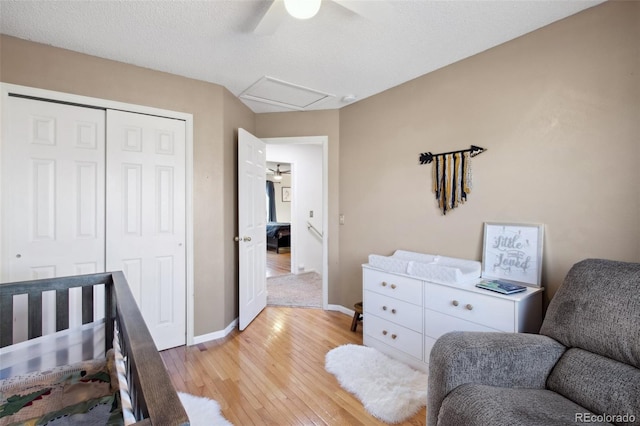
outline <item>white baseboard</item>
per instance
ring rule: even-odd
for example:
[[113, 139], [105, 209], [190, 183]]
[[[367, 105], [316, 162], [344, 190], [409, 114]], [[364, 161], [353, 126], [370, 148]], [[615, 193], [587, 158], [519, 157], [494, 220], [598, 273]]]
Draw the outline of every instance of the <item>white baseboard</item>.
[[196, 344], [203, 343], [208, 341], [215, 340], [225, 337], [234, 330], [238, 323], [238, 319], [236, 318], [223, 330], [218, 331], [198, 336], [194, 336], [193, 342], [194, 346]]
[[[218, 331], [198, 336], [194, 336], [193, 341], [193, 345], [197, 344], [226, 337], [230, 333], [234, 330], [238, 323], [238, 318], [236, 318], [223, 330]], [[328, 304], [326, 310], [333, 311], [337, 311], [349, 316], [354, 316], [355, 311], [346, 307], [339, 305]]]
[[353, 309], [350, 309], [340, 305], [336, 305], [330, 304], [328, 305], [327, 306], [327, 310], [333, 311], [337, 311], [345, 314], [349, 316], [353, 316], [355, 312]]

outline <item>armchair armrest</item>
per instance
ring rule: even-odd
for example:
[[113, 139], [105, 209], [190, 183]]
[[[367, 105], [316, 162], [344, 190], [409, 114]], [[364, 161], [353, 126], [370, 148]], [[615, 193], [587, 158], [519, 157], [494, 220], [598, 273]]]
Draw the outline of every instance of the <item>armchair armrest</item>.
[[427, 425], [436, 425], [439, 411], [443, 400], [450, 391], [465, 383], [472, 383], [503, 387], [514, 387], [540, 389], [545, 388], [546, 380], [553, 367], [566, 349], [565, 346], [546, 336], [534, 334], [526, 334], [490, 332], [451, 332], [439, 338], [431, 350], [428, 381], [429, 385], [428, 392]]

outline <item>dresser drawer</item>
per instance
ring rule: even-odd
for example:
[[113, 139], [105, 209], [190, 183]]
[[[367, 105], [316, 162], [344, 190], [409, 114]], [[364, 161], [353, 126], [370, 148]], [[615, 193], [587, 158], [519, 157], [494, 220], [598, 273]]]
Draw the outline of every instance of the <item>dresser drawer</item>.
[[423, 347], [423, 339], [422, 334], [378, 317], [374, 315], [367, 315], [363, 323], [365, 334], [392, 347], [416, 358], [422, 361]]
[[422, 319], [423, 309], [421, 306], [412, 304], [401, 300], [396, 299], [371, 291], [364, 291], [364, 313], [371, 314], [411, 329], [416, 331], [422, 333], [423, 320]]
[[446, 333], [454, 331], [466, 331], [497, 332], [501, 330], [494, 329], [472, 322], [428, 309], [425, 309], [425, 336], [427, 336], [437, 340], [440, 337]]
[[365, 268], [363, 271], [363, 282], [364, 290], [368, 290], [401, 300], [419, 305], [422, 298], [422, 281], [402, 276]]
[[425, 289], [425, 308], [426, 308], [497, 330], [507, 332], [515, 332], [515, 306], [514, 301], [440, 285], [426, 282]]

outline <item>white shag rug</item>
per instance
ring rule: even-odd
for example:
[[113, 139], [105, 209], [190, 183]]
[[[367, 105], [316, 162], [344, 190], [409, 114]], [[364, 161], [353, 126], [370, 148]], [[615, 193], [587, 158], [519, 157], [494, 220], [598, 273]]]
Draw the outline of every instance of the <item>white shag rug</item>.
[[427, 375], [383, 354], [376, 349], [360, 345], [348, 344], [333, 349], [326, 354], [325, 361], [325, 367], [327, 371], [335, 375], [341, 386], [346, 390], [354, 394], [363, 404], [365, 409], [375, 417], [387, 423], [399, 423], [415, 415], [427, 403]]
[[199, 397], [186, 393], [178, 392], [179, 397], [189, 418], [191, 426], [234, 426], [230, 422], [223, 417], [220, 412], [220, 407], [217, 401], [204, 397]]

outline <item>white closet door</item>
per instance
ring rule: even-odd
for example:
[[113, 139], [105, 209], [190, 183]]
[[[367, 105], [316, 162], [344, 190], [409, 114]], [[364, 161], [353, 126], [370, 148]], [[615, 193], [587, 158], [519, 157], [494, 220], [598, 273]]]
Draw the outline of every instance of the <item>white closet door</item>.
[[[15, 97], [6, 98], [1, 155], [2, 208], [0, 281], [9, 282], [93, 273], [104, 271], [105, 131], [105, 111], [101, 110]], [[14, 343], [26, 340], [27, 297], [14, 297]], [[43, 293], [43, 335], [56, 332], [55, 309], [55, 291]], [[69, 327], [81, 326], [81, 289], [72, 289], [69, 294], [70, 314]], [[96, 289], [94, 319], [104, 317], [104, 289]]]
[[7, 118], [3, 125], [4, 136], [2, 147], [2, 280], [6, 282], [99, 272], [104, 271], [104, 162], [105, 151], [104, 111], [100, 110], [14, 97], [8, 97]]
[[186, 305], [185, 196], [185, 121], [112, 110], [107, 110], [107, 183], [106, 226], [108, 230], [106, 249], [106, 270], [123, 270], [156, 344], [159, 350], [186, 344]]

